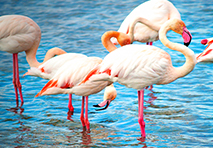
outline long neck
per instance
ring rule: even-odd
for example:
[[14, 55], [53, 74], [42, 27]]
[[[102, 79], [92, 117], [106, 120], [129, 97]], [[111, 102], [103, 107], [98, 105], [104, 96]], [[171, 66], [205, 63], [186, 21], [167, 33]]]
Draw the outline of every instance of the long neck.
[[45, 62], [51, 58], [57, 55], [63, 54], [66, 53], [65, 51], [61, 49], [56, 47], [54, 48], [52, 48], [48, 50], [42, 63], [39, 63], [36, 58], [36, 54], [38, 46], [37, 48], [32, 48], [34, 49], [28, 50], [26, 52], [26, 59], [28, 63], [30, 66], [31, 67], [37, 67]]
[[30, 66], [31, 67], [37, 67], [41, 64], [37, 61], [36, 57], [36, 53], [39, 45], [40, 39], [37, 39], [34, 44], [30, 49], [25, 51], [26, 55], [26, 59], [28, 63]]
[[186, 75], [192, 71], [196, 63], [196, 60], [194, 52], [190, 49], [184, 45], [172, 42], [167, 39], [166, 35], [169, 30], [171, 30], [169, 26], [168, 28], [168, 23], [164, 23], [159, 32], [159, 37], [161, 42], [167, 47], [173, 50], [179, 51], [180, 52], [185, 56], [186, 60], [186, 61], [183, 66], [176, 68], [173, 69], [175, 70], [171, 72], [175, 73], [175, 77], [173, 78], [174, 80], [180, 77], [182, 77]]
[[160, 26], [150, 22], [150, 21], [144, 18], [140, 17], [137, 18], [130, 24], [129, 29], [128, 35], [129, 35], [131, 39], [131, 44], [134, 40], [134, 30], [135, 26], [138, 22], [143, 24], [150, 28], [151, 29], [155, 30], [157, 33], [160, 29]]
[[118, 43], [122, 46], [129, 44], [130, 44], [130, 40], [129, 36], [121, 32], [113, 31], [107, 31], [109, 32], [105, 32], [102, 37], [101, 39], [102, 41], [103, 46], [110, 52], [114, 51], [114, 50], [118, 48], [112, 43], [110, 39], [113, 37], [115, 37], [118, 41]]

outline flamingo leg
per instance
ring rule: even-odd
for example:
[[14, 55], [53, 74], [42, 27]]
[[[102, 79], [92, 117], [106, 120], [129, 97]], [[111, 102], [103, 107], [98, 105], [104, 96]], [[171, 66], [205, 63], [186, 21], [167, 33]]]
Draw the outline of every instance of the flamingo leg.
[[145, 130], [145, 124], [143, 116], [143, 112], [144, 100], [144, 89], [143, 89], [139, 91], [138, 92], [138, 104], [139, 110], [138, 108], [139, 113], [139, 117], [138, 121], [140, 126], [142, 138], [143, 136], [145, 138], [146, 137]]
[[68, 104], [69, 112], [74, 112], [74, 108], [72, 104], [72, 94], [69, 94], [69, 100]]
[[84, 102], [85, 98], [86, 97], [82, 96], [82, 100], [81, 113], [80, 119], [82, 123], [83, 128], [85, 128], [84, 115]]
[[88, 118], [88, 96], [86, 96], [85, 107], [85, 119], [84, 120], [86, 125], [87, 131], [90, 131], [90, 124]]
[[18, 95], [16, 83], [16, 70], [15, 65], [16, 67], [15, 60], [15, 54], [13, 54], [13, 81], [15, 93], [16, 101], [17, 108], [19, 104], [18, 99]]
[[22, 93], [22, 89], [21, 91], [22, 87], [19, 79], [19, 72], [18, 59], [18, 55], [19, 54], [15, 53], [13, 55], [13, 81], [15, 92], [16, 100], [17, 108], [18, 106], [18, 91], [19, 89], [19, 93], [21, 101], [21, 105], [20, 108], [24, 103]]

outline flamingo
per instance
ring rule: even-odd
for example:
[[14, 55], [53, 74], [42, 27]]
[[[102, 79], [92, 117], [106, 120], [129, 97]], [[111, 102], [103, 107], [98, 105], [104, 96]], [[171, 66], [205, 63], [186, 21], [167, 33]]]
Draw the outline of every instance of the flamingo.
[[[153, 24], [157, 26], [157, 29], [153, 28], [150, 28], [145, 25], [140, 23], [136, 24], [133, 37], [131, 41], [131, 44], [133, 41], [146, 42], [147, 42], [147, 46], [149, 43], [151, 46], [153, 41], [157, 41], [159, 39], [158, 32], [161, 26], [168, 20], [174, 18], [181, 19], [180, 13], [178, 11], [172, 3], [167, 0], [150, 0], [141, 4], [134, 9], [130, 13], [124, 20], [121, 24], [119, 30], [118, 28], [118, 32], [122, 32], [128, 34], [130, 25], [136, 18], [140, 17], [148, 20]], [[115, 44], [118, 44], [115, 38], [112, 38], [112, 42]]]
[[[5, 51], [13, 54], [13, 81], [15, 92], [17, 108], [18, 106], [18, 90], [19, 92], [21, 103], [21, 107], [24, 103], [22, 92], [22, 88], [19, 77], [18, 57], [18, 53], [24, 51], [25, 51], [26, 55], [26, 59], [28, 63], [31, 67], [38, 67], [41, 63], [38, 62], [36, 58], [36, 53], [39, 46], [40, 41], [41, 37], [41, 32], [40, 28], [33, 20], [28, 17], [20, 15], [6, 15], [0, 17], [0, 49], [1, 51]], [[47, 52], [43, 62], [47, 61], [47, 60], [56, 55], [62, 54], [65, 52], [62, 50], [50, 50], [50, 52]]]
[[213, 62], [213, 43], [212, 45], [213, 41], [213, 38], [207, 38], [209, 39], [205, 39], [201, 40], [201, 44], [208, 45], [205, 50], [201, 53], [197, 55], [197, 62]]
[[190, 73], [193, 69], [196, 63], [196, 60], [194, 52], [186, 46], [178, 43], [174, 43], [168, 40], [166, 36], [167, 32], [171, 30], [179, 34], [181, 34], [184, 40], [185, 44], [189, 44], [192, 38], [190, 33], [187, 29], [183, 21], [179, 19], [170, 19], [162, 25], [159, 31], [159, 37], [161, 42], [167, 47], [173, 50], [179, 51], [186, 57], [186, 61], [183, 66], [177, 68], [173, 67], [170, 55], [166, 52], [159, 48], [154, 46], [133, 44], [124, 46], [117, 49], [108, 54], [103, 60], [103, 62], [95, 69], [91, 71], [88, 75], [81, 83], [85, 83], [92, 78], [94, 82], [99, 81], [104, 81], [117, 82], [127, 87], [136, 89], [138, 92], [139, 117], [138, 121], [140, 126], [142, 138], [145, 138], [145, 123], [143, 117], [144, 92], [144, 88], [151, 85], [156, 84], [158, 85], [163, 84], [167, 84], [172, 82], [179, 78], [183, 77]]
[[[73, 60], [67, 62], [60, 68], [58, 70], [51, 80], [45, 85], [42, 89], [35, 97], [42, 96], [42, 95], [63, 94], [73, 94], [77, 95], [82, 96], [82, 104], [81, 117], [80, 117], [83, 127], [87, 126], [86, 127], [88, 131], [90, 130], [88, 118], [88, 96], [99, 92], [106, 87], [114, 87], [112, 86], [107, 86], [112, 84], [111, 82], [103, 81], [96, 82], [88, 81], [87, 82], [89, 83], [86, 83], [79, 85], [80, 83], [89, 72], [99, 64], [102, 62], [102, 59], [97, 57], [86, 57], [84, 58], [77, 58]], [[109, 98], [105, 98], [105, 99], [109, 99], [105, 102], [110, 102], [115, 99], [116, 95], [116, 93], [115, 89], [105, 89], [108, 91], [104, 93], [110, 93]], [[85, 119], [84, 116], [84, 102], [86, 102], [85, 109]]]
[[[82, 58], [86, 58], [87, 56], [82, 54], [76, 53], [65, 53], [52, 58], [48, 60], [39, 66], [37, 67], [31, 67], [28, 71], [28, 72], [23, 75], [28, 75], [40, 77], [46, 79], [51, 79], [56, 73], [60, 67], [64, 65], [64, 63], [65, 63], [72, 60]], [[118, 41], [121, 46], [123, 46], [127, 44], [130, 44], [130, 37], [125, 34], [114, 31], [104, 34], [106, 35], [102, 37], [102, 42], [109, 45], [107, 48], [109, 51], [110, 53], [113, 49], [114, 51], [117, 47], [115, 45], [111, 44], [110, 39], [111, 37], [115, 37]], [[97, 106], [95, 107], [102, 107], [106, 105], [105, 109], [106, 108], [109, 106], [107, 96], [111, 93], [106, 93], [110, 90], [114, 88], [110, 87], [107, 87], [107, 90], [105, 90], [104, 101]], [[70, 112], [72, 113], [74, 110], [74, 108], [72, 104], [72, 94], [69, 94], [69, 100], [68, 107]], [[54, 48], [51, 50], [56, 49], [58, 48]]]
[[[103, 89], [105, 88], [104, 97], [104, 101], [94, 107], [101, 107], [105, 106], [105, 108], [99, 109], [97, 110], [102, 110], [107, 108], [109, 106], [110, 102], [116, 98], [117, 94], [115, 89], [111, 82], [95, 82], [89, 81], [88, 83], [82, 84], [79, 82], [83, 81], [84, 77], [88, 75], [89, 72], [102, 62], [102, 59], [97, 57], [89, 57], [85, 56], [85, 57], [78, 58], [68, 61], [62, 65], [61, 66], [50, 80], [42, 89], [36, 96], [36, 97], [44, 95], [57, 94], [75, 94], [81, 96], [82, 96], [82, 102], [81, 117], [80, 117], [83, 127], [85, 127], [89, 131], [90, 129], [88, 117], [88, 96], [99, 92]], [[112, 31], [105, 33], [106, 34], [102, 37], [102, 41], [107, 47], [108, 51], [112, 52], [110, 51], [117, 49], [115, 45], [111, 43], [110, 38], [113, 37], [117, 38], [118, 41], [121, 46], [123, 46], [127, 44], [130, 44], [130, 39], [128, 35], [114, 31]], [[85, 118], [84, 115], [84, 102], [86, 102], [85, 109]], [[45, 69], [40, 67], [40, 72], [44, 72], [41, 69]], [[55, 61], [53, 57], [52, 59], [50, 60]], [[64, 55], [59, 55], [62, 56]]]

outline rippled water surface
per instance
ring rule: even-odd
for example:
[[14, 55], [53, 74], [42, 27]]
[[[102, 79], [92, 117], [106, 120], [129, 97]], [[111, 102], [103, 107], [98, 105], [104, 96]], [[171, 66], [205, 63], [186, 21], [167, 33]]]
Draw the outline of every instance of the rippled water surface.
[[[140, 129], [138, 123], [138, 115], [137, 90], [127, 88], [117, 83], [115, 85], [118, 95], [107, 110], [98, 112], [91, 106], [102, 101], [103, 91], [95, 95], [89, 96], [89, 120], [91, 124], [91, 133], [83, 131], [80, 120], [81, 102], [81, 97], [74, 95], [73, 104], [75, 108], [72, 118], [73, 121], [67, 120], [67, 113], [68, 95], [54, 95], [50, 96], [34, 97], [48, 81], [43, 79], [29, 76], [20, 78], [23, 89], [23, 95], [25, 102], [22, 108], [16, 112], [11, 109], [16, 106], [15, 97], [12, 81], [12, 55], [8, 53], [0, 51], [0, 127], [0, 147], [82, 147], [86, 146], [91, 147], [213, 147], [213, 68], [212, 70], [213, 63], [199, 63], [190, 74], [167, 85], [154, 86], [154, 93], [147, 90], [145, 92], [145, 100], [148, 101], [151, 94], [158, 98], [151, 103], [145, 103], [144, 117], [145, 119], [147, 136], [145, 141], [140, 141]], [[42, 39], [37, 54], [37, 58], [41, 63], [47, 50], [56, 46], [61, 48], [69, 52], [75, 52], [82, 53], [89, 56], [97, 56], [103, 58], [108, 53], [101, 44], [101, 36], [106, 31], [113, 30], [117, 30], [123, 19], [138, 5], [146, 0], [124, 0], [120, 1], [114, 0], [97, 1], [65, 0], [45, 0], [41, 1], [33, 0], [1, 0], [0, 5], [0, 15], [13, 14], [19, 14], [29, 16], [40, 26], [42, 33]], [[181, 13], [182, 20], [185, 22], [193, 37], [192, 42], [189, 47], [196, 53], [202, 52], [206, 47], [200, 44], [201, 39], [212, 37], [213, 23], [212, 24], [213, 8], [213, 2], [209, 0], [172, 0], [173, 3]], [[185, 60], [184, 55], [166, 48], [158, 41], [153, 44], [165, 50], [172, 56], [173, 64], [178, 67], [183, 64]], [[19, 58], [20, 74], [21, 76], [30, 68], [25, 58], [25, 53], [20, 53]], [[178, 35], [171, 32], [167, 35], [171, 40], [181, 43], [183, 39]]]

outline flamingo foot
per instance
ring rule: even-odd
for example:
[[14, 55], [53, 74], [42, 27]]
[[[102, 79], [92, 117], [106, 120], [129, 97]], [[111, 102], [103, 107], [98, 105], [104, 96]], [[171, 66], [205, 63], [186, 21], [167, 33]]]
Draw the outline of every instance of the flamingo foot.
[[87, 131], [90, 132], [90, 124], [88, 119], [85, 119], [84, 122], [86, 126]]
[[71, 117], [73, 114], [73, 112], [72, 111], [68, 111], [67, 114], [67, 119], [74, 122], [71, 118]]
[[153, 89], [153, 85], [145, 87], [145, 89], [152, 91], [150, 92], [155, 92], [151, 89]]
[[153, 101], [157, 99], [157, 97], [155, 97], [153, 93], [149, 93], [148, 96], [152, 97], [148, 99], [150, 100], [146, 101], [146, 102], [151, 104]]
[[145, 123], [143, 119], [144, 118], [139, 118], [138, 120], [140, 127], [141, 131], [141, 135], [144, 139], [146, 137], [145, 130]]
[[72, 114], [74, 112], [74, 108], [72, 104], [72, 94], [69, 94], [69, 99], [68, 106], [70, 112], [71, 110]]

